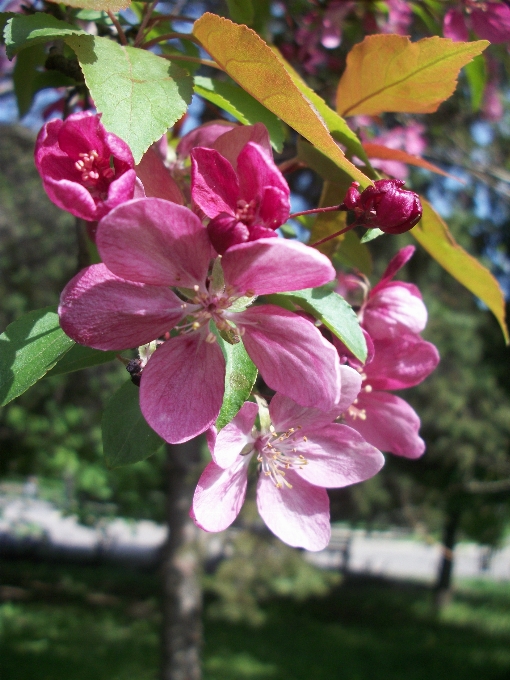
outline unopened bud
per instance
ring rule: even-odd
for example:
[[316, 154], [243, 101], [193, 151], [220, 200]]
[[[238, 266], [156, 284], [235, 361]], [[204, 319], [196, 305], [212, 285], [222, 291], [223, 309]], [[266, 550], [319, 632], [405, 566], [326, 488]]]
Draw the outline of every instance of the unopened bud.
[[422, 215], [422, 208], [419, 196], [415, 192], [402, 189], [405, 183], [403, 180], [395, 179], [376, 180], [373, 186], [370, 186], [360, 193], [358, 189], [359, 183], [353, 182], [347, 193], [341, 208], [345, 210], [352, 210], [356, 215], [356, 223], [371, 228], [378, 228], [387, 233], [394, 234], [399, 234], [409, 230], [418, 223]]

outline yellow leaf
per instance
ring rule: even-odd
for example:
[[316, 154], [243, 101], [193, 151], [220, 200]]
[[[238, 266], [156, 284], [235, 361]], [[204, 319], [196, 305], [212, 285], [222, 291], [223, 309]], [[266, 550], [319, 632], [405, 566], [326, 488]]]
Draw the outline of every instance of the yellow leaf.
[[449, 273], [472, 293], [482, 300], [493, 313], [501, 326], [507, 345], [509, 342], [509, 335], [505, 320], [505, 302], [503, 294], [496, 279], [484, 266], [457, 244], [444, 222], [427, 201], [422, 198], [423, 212], [422, 220], [410, 232], [427, 252]]
[[412, 43], [406, 36], [377, 34], [367, 37], [353, 48], [347, 57], [347, 65], [338, 85], [336, 107], [341, 116], [364, 115], [375, 115], [386, 112], [432, 113], [454, 92], [460, 69], [486, 48], [490, 42], [483, 40], [465, 43], [435, 36]]
[[[106, 11], [110, 10], [113, 12], [117, 12], [122, 9], [127, 9], [131, 3], [131, 0], [65, 0], [65, 5], [77, 8], [81, 8], [89, 10]], [[60, 4], [60, 0], [50, 0], [48, 1]]]
[[372, 182], [361, 171], [348, 161], [343, 153], [331, 136], [323, 120], [314, 107], [295, 84], [282, 63], [267, 44], [254, 31], [243, 25], [239, 25], [210, 13], [206, 13], [194, 23], [193, 34], [215, 60], [240, 86], [304, 137], [350, 175], [355, 180], [365, 187]]

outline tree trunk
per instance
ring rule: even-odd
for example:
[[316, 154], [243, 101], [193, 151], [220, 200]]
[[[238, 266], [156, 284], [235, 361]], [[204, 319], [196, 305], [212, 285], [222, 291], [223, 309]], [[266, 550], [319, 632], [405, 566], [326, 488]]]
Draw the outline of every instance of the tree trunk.
[[163, 574], [163, 616], [161, 680], [201, 680], [200, 654], [202, 641], [202, 624], [201, 620], [202, 598], [200, 579], [201, 558], [197, 543], [199, 529], [194, 524], [189, 515], [200, 459], [201, 440], [197, 438], [191, 441], [177, 445], [167, 445], [167, 503], [166, 507], [168, 531], [169, 533], [163, 556], [162, 570]]
[[435, 599], [437, 608], [440, 609], [451, 601], [451, 585], [454, 561], [454, 551], [460, 518], [460, 511], [456, 509], [448, 509], [443, 532], [442, 558], [436, 582], [435, 591]]

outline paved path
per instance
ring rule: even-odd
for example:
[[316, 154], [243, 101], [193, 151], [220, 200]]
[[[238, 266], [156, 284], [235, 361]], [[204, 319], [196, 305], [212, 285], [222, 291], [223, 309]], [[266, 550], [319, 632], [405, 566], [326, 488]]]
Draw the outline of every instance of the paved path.
[[[153, 560], [166, 537], [165, 528], [150, 521], [131, 522], [121, 519], [117, 519], [97, 529], [80, 525], [74, 516], [62, 516], [61, 512], [49, 503], [35, 498], [0, 496], [0, 538], [10, 541], [41, 541], [50, 549], [73, 551], [83, 555], [93, 555], [99, 552], [114, 557], [129, 557], [144, 560]], [[412, 539], [396, 532], [376, 532], [369, 534], [359, 530], [353, 531], [340, 527], [334, 527], [330, 547], [319, 553], [307, 553], [307, 558], [313, 563], [325, 568], [340, 568], [345, 558], [345, 548], [349, 545], [349, 569], [354, 572], [366, 573], [397, 578], [418, 578], [429, 582], [434, 579], [441, 556], [441, 546]], [[510, 580], [510, 543], [492, 555], [487, 564], [487, 549], [475, 544], [468, 543], [457, 546], [455, 553], [455, 576], [464, 578], [483, 577], [500, 580]], [[221, 535], [207, 534], [210, 555], [221, 553], [222, 544]]]

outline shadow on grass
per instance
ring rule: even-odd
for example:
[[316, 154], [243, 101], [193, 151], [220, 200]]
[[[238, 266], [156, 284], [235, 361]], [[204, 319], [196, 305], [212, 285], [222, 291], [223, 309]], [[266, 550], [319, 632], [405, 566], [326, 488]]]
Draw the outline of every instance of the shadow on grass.
[[[428, 587], [366, 578], [350, 578], [324, 598], [315, 598], [299, 603], [287, 598], [275, 599], [263, 606], [268, 615], [265, 624], [258, 628], [205, 618], [204, 680], [406, 680], [507, 680], [510, 676], [510, 584], [472, 584], [460, 590], [453, 603], [439, 618], [434, 616]], [[157, 576], [114, 567], [62, 567], [11, 562], [3, 570], [3, 583], [10, 585], [12, 598], [0, 606], [0, 632], [1, 636], [0, 677], [4, 680], [156, 680], [158, 663], [159, 616], [157, 612]]]

